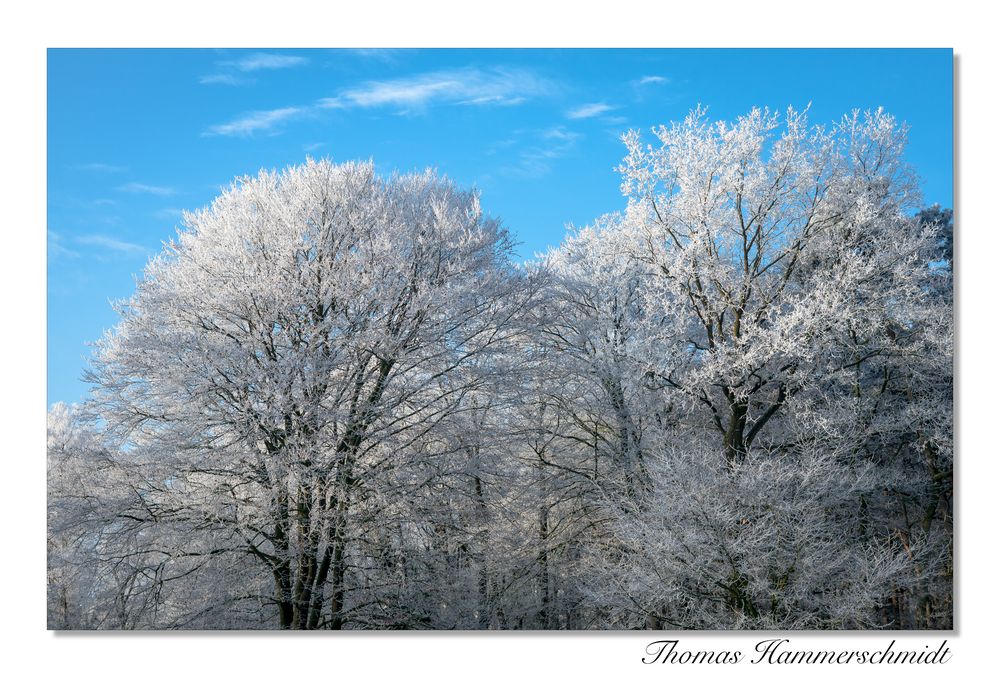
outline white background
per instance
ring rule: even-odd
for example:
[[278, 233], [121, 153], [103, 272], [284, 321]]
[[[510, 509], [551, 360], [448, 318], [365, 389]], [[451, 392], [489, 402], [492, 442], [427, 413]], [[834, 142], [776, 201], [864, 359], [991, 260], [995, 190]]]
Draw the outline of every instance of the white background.
[[[0, 18], [0, 152], [2, 336], [0, 459], [0, 619], [7, 675], [112, 676], [295, 675], [509, 675], [683, 675], [864, 674], [971, 674], [996, 671], [997, 541], [1000, 531], [996, 514], [998, 438], [997, 379], [998, 242], [997, 45], [997, 23], [987, 17], [989, 4], [838, 0], [833, 3], [778, 1], [643, 2], [616, 0], [588, 10], [581, 3], [543, 4], [542, 0], [384, 2], [346, 6], [318, 0], [132, 2], [93, 0], [72, 2], [7, 3]], [[53, 633], [45, 630], [45, 89], [46, 47], [130, 47], [954, 47], [956, 56], [956, 121], [957, 416], [957, 631], [948, 633], [789, 634], [796, 649], [882, 649], [895, 637], [897, 649], [922, 649], [947, 639], [955, 658], [946, 665], [895, 668], [760, 666], [683, 667], [641, 664], [647, 642], [681, 637], [681, 648], [750, 651], [759, 640], [783, 634], [701, 633], [387, 633], [302, 634], [252, 633]]]

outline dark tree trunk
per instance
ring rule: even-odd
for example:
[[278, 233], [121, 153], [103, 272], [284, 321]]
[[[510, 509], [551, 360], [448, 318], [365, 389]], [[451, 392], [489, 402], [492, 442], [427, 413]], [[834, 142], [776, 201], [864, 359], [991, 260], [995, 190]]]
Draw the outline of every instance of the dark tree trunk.
[[748, 406], [746, 401], [735, 399], [727, 389], [727, 396], [730, 401], [730, 411], [729, 420], [724, 437], [724, 451], [726, 460], [731, 466], [740, 462], [746, 457], [745, 433]]

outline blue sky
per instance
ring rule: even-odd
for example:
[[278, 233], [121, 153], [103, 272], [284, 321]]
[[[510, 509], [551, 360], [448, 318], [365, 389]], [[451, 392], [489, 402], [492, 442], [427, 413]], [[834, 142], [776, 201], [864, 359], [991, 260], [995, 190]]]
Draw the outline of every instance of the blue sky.
[[624, 206], [615, 169], [624, 154], [620, 134], [678, 120], [697, 104], [706, 105], [713, 119], [730, 119], [758, 106], [802, 108], [811, 103], [810, 120], [827, 124], [852, 109], [882, 107], [911, 126], [908, 158], [923, 180], [924, 202], [952, 206], [952, 50], [757, 50], [50, 50], [48, 54], [48, 402], [82, 400], [88, 387], [80, 380], [92, 342], [117, 321], [109, 300], [129, 297], [148, 257], [176, 232], [182, 210], [204, 206], [235, 177], [303, 161], [307, 155], [340, 161], [371, 158], [385, 173], [434, 167], [462, 185], [479, 187], [486, 211], [501, 218], [519, 241], [522, 258], [560, 242], [568, 223], [580, 225]]

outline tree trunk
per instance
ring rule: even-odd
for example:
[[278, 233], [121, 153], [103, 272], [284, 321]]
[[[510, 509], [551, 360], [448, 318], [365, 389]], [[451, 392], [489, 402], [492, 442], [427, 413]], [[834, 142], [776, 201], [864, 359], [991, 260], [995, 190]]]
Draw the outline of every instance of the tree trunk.
[[730, 403], [730, 413], [729, 420], [724, 437], [724, 452], [726, 460], [731, 466], [743, 461], [746, 455], [745, 432], [747, 417], [748, 405], [745, 399], [736, 399], [728, 389], [726, 393]]

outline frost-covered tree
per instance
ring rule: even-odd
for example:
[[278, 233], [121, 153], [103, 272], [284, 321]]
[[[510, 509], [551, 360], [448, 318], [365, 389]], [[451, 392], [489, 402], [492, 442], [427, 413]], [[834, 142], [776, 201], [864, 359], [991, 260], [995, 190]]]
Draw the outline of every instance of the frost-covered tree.
[[942, 208], [939, 204], [935, 204], [923, 209], [917, 214], [917, 218], [920, 222], [930, 226], [937, 236], [940, 255], [942, 261], [946, 262], [949, 267], [953, 266], [954, 244], [954, 235], [953, 210], [949, 208]]
[[[155, 488], [158, 498], [155, 518], [214, 536], [208, 551], [249, 557], [273, 582], [268, 602], [282, 628], [427, 625], [393, 590], [411, 574], [407, 550], [422, 551], [426, 538], [411, 493], [438, 481], [448, 455], [465, 453], [466, 442], [448, 433], [451, 420], [478, 408], [474, 396], [505, 364], [499, 354], [506, 342], [524, 329], [513, 319], [530, 298], [531, 288], [509, 261], [510, 237], [496, 221], [483, 217], [477, 197], [430, 173], [379, 179], [370, 163], [337, 165], [323, 161], [238, 181], [204, 210], [188, 214], [178, 239], [150, 264], [134, 296], [120, 305], [121, 324], [100, 343], [91, 378], [95, 384], [90, 406], [118, 444], [142, 449], [171, 471]], [[263, 595], [256, 580], [240, 595]]]
[[[689, 628], [752, 626], [858, 627], [876, 624], [878, 607], [897, 590], [918, 587], [917, 548], [896, 530], [886, 514], [898, 511], [886, 495], [931, 492], [930, 507], [946, 493], [940, 486], [950, 453], [950, 306], [938, 293], [936, 229], [911, 216], [917, 199], [915, 178], [902, 159], [906, 132], [884, 111], [850, 115], [829, 129], [808, 126], [804, 113], [773, 114], [758, 109], [732, 123], [710, 123], [700, 108], [682, 122], [655, 130], [658, 146], [643, 145], [636, 131], [625, 136], [628, 154], [621, 167], [627, 211], [568, 241], [553, 259], [564, 260], [588, 242], [586, 271], [615, 270], [620, 275], [611, 282], [591, 273], [563, 275], [563, 284], [575, 300], [605, 295], [596, 312], [571, 317], [575, 334], [600, 337], [602, 346], [585, 357], [589, 375], [602, 375], [612, 354], [615, 374], [633, 381], [631, 422], [647, 422], [640, 447], [654, 483], [649, 493], [632, 497], [631, 506], [609, 504], [618, 526], [617, 541], [594, 545], [593, 600], [622, 614], [620, 624], [671, 624]], [[899, 465], [911, 467], [934, 451], [932, 480], [915, 477]], [[920, 539], [920, 549], [934, 551], [933, 561], [947, 560], [948, 544]], [[806, 490], [817, 475], [827, 479]]]
[[96, 437], [77, 422], [72, 408], [57, 402], [50, 409], [47, 419], [48, 628], [61, 629], [97, 626], [98, 588], [93, 551], [96, 547], [97, 528], [93, 520], [98, 505], [107, 501], [100, 485], [95, 485], [95, 479], [106, 471], [105, 459]]
[[83, 628], [126, 629], [155, 627], [167, 604], [163, 586], [176, 573], [168, 556], [169, 543], [151, 519], [148, 489], [152, 476], [138, 454], [108, 446], [98, 430], [81, 419], [79, 408], [56, 403], [48, 413], [48, 527], [49, 627], [61, 629]]

